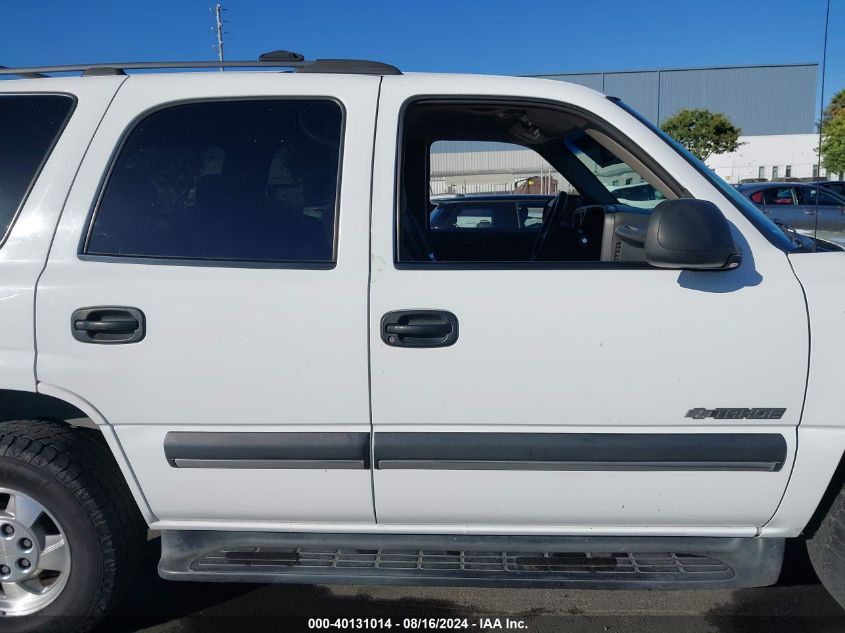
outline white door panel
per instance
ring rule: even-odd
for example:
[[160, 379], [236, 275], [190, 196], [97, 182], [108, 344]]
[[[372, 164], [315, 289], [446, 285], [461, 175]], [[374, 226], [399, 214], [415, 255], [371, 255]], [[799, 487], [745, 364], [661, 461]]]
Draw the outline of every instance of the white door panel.
[[[202, 431], [219, 432], [219, 426], [137, 425], [116, 426], [118, 437], [155, 515], [170, 520], [209, 521], [230, 520], [247, 521], [307, 522], [322, 518], [328, 521], [372, 523], [371, 475], [369, 469], [343, 470], [324, 468], [300, 468], [287, 470], [226, 468], [171, 468], [161, 448], [168, 432]], [[239, 432], [326, 432], [349, 431], [349, 425], [251, 426], [238, 426]], [[367, 433], [369, 427], [361, 427]], [[189, 497], [182, 491], [189, 491]]]
[[[419, 95], [501, 95], [575, 105], [613, 124], [671, 174], [692, 196], [715, 202], [733, 225], [745, 261], [738, 270], [714, 272], [576, 267], [558, 270], [513, 270], [398, 267], [393, 264], [397, 191], [392, 178], [377, 179], [374, 184], [370, 324], [376, 508], [379, 522], [459, 524], [473, 526], [500, 524], [597, 527], [640, 525], [695, 529], [716, 526], [761, 526], [773, 515], [784, 492], [795, 450], [795, 428], [800, 418], [807, 368], [807, 317], [803, 296], [785, 255], [770, 244], [711, 184], [642, 124], [596, 92], [555, 82], [476, 77], [396, 78], [383, 81], [374, 167], [376, 173], [393, 173], [400, 115], [408, 100]], [[615, 463], [613, 454], [587, 466], [534, 465], [530, 456], [507, 463], [507, 450], [479, 435], [497, 456], [486, 461], [482, 451], [468, 445], [465, 456], [475, 455], [482, 466], [446, 457], [460, 454], [446, 437], [424, 457], [412, 445], [430, 433], [497, 434], [540, 453], [544, 449], [536, 433], [583, 434], [582, 441], [600, 446], [610, 434], [631, 433], [631, 452], [642, 447], [643, 433], [657, 434], [670, 452], [677, 437], [687, 433], [703, 434], [700, 456], [708, 465], [683, 463], [672, 467]], [[386, 312], [409, 309], [450, 311], [459, 321], [459, 340], [450, 347], [423, 349], [392, 347], [382, 342], [380, 319]], [[782, 462], [767, 470], [721, 458], [734, 433], [779, 443]], [[686, 417], [690, 409], [765, 407], [785, 409], [781, 418], [752, 421]], [[379, 439], [390, 436], [390, 442], [402, 444], [390, 464], [380, 466]], [[613, 449], [625, 462], [625, 447]]]
[[[360, 297], [355, 297], [361, 283], [353, 270], [299, 270], [168, 266], [79, 261], [73, 265], [50, 267], [39, 288], [45, 334], [39, 340], [39, 379], [68, 389], [91, 401], [111, 424], [165, 423], [172, 424], [210, 424], [347, 423], [367, 426], [366, 355], [361, 359], [362, 345], [351, 336], [356, 324], [364, 328]], [[122, 346], [85, 345], [73, 340], [61, 346], [59, 340], [70, 335], [70, 313], [81, 306], [122, 305], [139, 307], [146, 314], [147, 334], [142, 343]], [[81, 273], [99, 283], [79, 283]], [[352, 371], [362, 366], [363, 375]]]
[[[327, 77], [269, 73], [200, 73], [169, 76], [131, 76], [117, 95], [83, 163], [67, 203], [37, 295], [38, 380], [72, 392], [94, 405], [115, 428], [157, 519], [300, 521], [373, 521], [372, 494], [366, 454], [351, 470], [324, 463], [309, 448], [320, 447], [323, 434], [356, 438], [369, 432], [366, 330], [370, 162], [359, 157], [371, 155], [378, 77]], [[343, 104], [343, 126], [336, 265], [322, 269], [201, 262], [175, 264], [79, 257], [80, 244], [105, 171], [126, 130], [139, 117], [168, 103], [248, 99], [327, 98]], [[147, 333], [141, 342], [118, 345], [85, 344], [71, 337], [71, 313], [88, 306], [130, 306], [144, 311]], [[253, 432], [271, 433], [271, 448], [252, 441], [250, 454], [233, 452], [227, 465], [209, 460], [197, 467], [177, 468], [165, 458], [164, 445], [168, 432], [192, 432], [201, 444], [209, 433], [219, 433], [209, 455], [214, 459]], [[289, 436], [305, 433], [305, 460], [286, 451]], [[256, 455], [271, 462], [266, 468], [248, 459]]]
[[[625, 426], [677, 425], [691, 408], [767, 406], [787, 408], [787, 414], [777, 424], [796, 425], [804, 392], [793, 387], [807, 369], [800, 363], [785, 364], [783, 359], [806, 350], [806, 340], [781, 340], [782, 319], [798, 323], [807, 318], [800, 303], [785, 298], [800, 299], [800, 290], [784, 292], [774, 281], [729, 292], [710, 292], [706, 285], [718, 275], [739, 276], [740, 272], [689, 273], [667, 270], [630, 270], [460, 271], [390, 270], [385, 268], [373, 284], [371, 339], [379, 343], [373, 350], [373, 380], [382, 397], [374, 397], [374, 418], [388, 424], [508, 424]], [[391, 310], [416, 307], [450, 310], [459, 318], [459, 343], [442, 349], [392, 348], [381, 344], [377, 317]], [[781, 304], [787, 315], [764, 313], [761, 306]], [[699, 289], [684, 286], [681, 277], [702, 283]], [[742, 421], [746, 425], [772, 422]]]

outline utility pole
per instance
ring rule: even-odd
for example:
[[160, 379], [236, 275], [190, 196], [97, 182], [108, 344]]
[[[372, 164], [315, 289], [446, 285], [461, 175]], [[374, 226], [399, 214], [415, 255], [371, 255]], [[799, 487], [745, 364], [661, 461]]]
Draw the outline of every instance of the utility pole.
[[[218, 55], [218, 60], [223, 63], [224, 60], [223, 26], [222, 14], [223, 10], [224, 10], [222, 4], [217, 2], [214, 10], [216, 22], [217, 49]], [[222, 65], [219, 70], [224, 71]]]

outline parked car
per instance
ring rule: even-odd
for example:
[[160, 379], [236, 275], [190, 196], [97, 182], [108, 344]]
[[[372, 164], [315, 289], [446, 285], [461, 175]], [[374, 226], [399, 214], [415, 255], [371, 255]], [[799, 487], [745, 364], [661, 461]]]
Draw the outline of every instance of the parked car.
[[738, 186], [737, 190], [749, 199], [769, 216], [803, 233], [809, 233], [826, 240], [845, 245], [845, 198], [828, 189], [809, 184], [778, 182], [764, 183]]
[[517, 230], [521, 229], [538, 230], [542, 225], [542, 213], [545, 206], [555, 196], [535, 194], [484, 194], [482, 195], [463, 195], [448, 197], [442, 197], [432, 201], [437, 204], [430, 214], [430, 229], [437, 230], [491, 229], [500, 230]]
[[[386, 63], [335, 60], [309, 61], [278, 51], [261, 62], [225, 62], [252, 72], [156, 72], [152, 62], [2, 69], [0, 99], [0, 620], [18, 633], [88, 629], [136, 585], [150, 529], [161, 533], [160, 576], [183, 581], [464, 585], [584, 588], [733, 588], [769, 585], [780, 576], [786, 538], [806, 538], [814, 566], [827, 589], [845, 604], [842, 380], [845, 253], [809, 249], [626, 104], [584, 87], [543, 79], [402, 73]], [[439, 140], [516, 143], [547, 161], [578, 193], [562, 193], [496, 232], [496, 215], [430, 221], [430, 147]], [[649, 210], [620, 203], [612, 183], [648, 181], [664, 199]]]
[[[429, 215], [426, 242], [442, 258], [495, 258], [505, 260], [518, 260], [531, 250], [538, 239], [538, 235], [543, 223], [543, 210], [555, 196], [534, 194], [487, 194], [483, 195], [459, 195], [432, 199], [431, 204], [436, 205]], [[479, 238], [479, 231], [487, 234]]]
[[626, 204], [635, 207], [647, 209], [652, 209], [666, 197], [653, 186], [646, 182], [637, 184], [618, 186], [611, 186], [610, 189], [620, 203]]

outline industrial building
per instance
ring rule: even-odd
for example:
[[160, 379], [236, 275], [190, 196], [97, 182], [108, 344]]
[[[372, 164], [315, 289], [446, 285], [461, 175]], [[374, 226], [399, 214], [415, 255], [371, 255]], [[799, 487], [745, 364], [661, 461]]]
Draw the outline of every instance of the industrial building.
[[[817, 169], [818, 136], [816, 132], [818, 64], [813, 63], [774, 65], [668, 69], [533, 75], [540, 78], [576, 83], [622, 99], [658, 125], [681, 109], [705, 109], [725, 114], [742, 132], [739, 149], [732, 153], [710, 156], [707, 164], [728, 182], [735, 183], [749, 179], [810, 178], [826, 175]], [[513, 191], [530, 179], [533, 192], [553, 192], [565, 186], [558, 175], [533, 151], [497, 144], [468, 142], [464, 143], [438, 143], [432, 149], [432, 193]]]

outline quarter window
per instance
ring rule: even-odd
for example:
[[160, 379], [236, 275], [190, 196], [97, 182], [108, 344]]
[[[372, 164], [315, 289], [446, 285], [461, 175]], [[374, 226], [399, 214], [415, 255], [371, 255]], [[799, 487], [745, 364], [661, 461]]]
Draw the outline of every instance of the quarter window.
[[334, 261], [335, 221], [343, 113], [338, 103], [323, 99], [202, 102], [172, 106], [145, 117], [130, 133], [114, 165], [95, 214], [85, 252], [94, 255], [207, 260], [326, 264]]
[[4, 239], [38, 174], [70, 115], [74, 102], [72, 98], [64, 95], [43, 95], [0, 95], [0, 240]]

